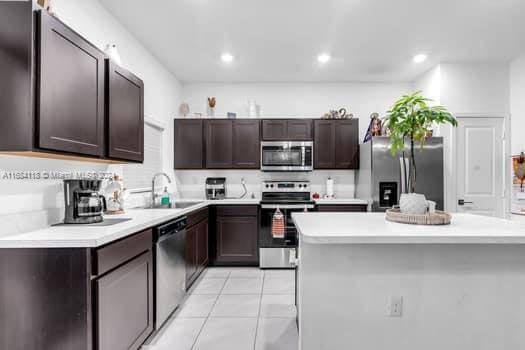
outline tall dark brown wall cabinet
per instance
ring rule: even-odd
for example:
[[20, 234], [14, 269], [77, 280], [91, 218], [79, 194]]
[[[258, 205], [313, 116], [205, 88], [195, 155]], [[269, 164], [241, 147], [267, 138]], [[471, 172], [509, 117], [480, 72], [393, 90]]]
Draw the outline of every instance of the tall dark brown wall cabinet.
[[357, 119], [351, 119], [349, 120], [316, 120], [314, 123], [314, 169], [359, 169], [359, 124]]
[[[0, 1], [0, 74], [4, 88], [0, 93], [0, 152], [24, 155], [55, 157], [81, 157], [106, 160], [142, 161], [143, 99], [143, 88], [141, 80], [135, 77], [126, 83], [117, 79], [115, 73], [119, 72], [129, 78], [130, 74], [114, 65], [108, 75], [111, 92], [106, 96], [105, 54], [88, 41], [56, 18], [44, 11], [36, 10], [32, 1]], [[105, 128], [109, 128], [109, 134], [105, 135]], [[107, 107], [108, 98], [113, 100]]]
[[204, 161], [203, 157], [204, 153], [203, 120], [187, 119], [189, 120], [175, 119], [174, 124], [174, 165], [175, 169], [203, 169], [204, 165]]
[[106, 88], [107, 94], [107, 149], [109, 158], [121, 159], [130, 161], [143, 162], [144, 158], [144, 85], [142, 80], [130, 72], [111, 61], [106, 59], [107, 84]]

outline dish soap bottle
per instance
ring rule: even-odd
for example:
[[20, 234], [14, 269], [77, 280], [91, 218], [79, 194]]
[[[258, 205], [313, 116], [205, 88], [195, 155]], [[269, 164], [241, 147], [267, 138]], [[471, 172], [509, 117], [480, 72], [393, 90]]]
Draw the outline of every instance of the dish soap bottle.
[[169, 207], [170, 203], [170, 197], [168, 192], [167, 187], [164, 187], [164, 190], [162, 194], [161, 201], [161, 205], [164, 207]]

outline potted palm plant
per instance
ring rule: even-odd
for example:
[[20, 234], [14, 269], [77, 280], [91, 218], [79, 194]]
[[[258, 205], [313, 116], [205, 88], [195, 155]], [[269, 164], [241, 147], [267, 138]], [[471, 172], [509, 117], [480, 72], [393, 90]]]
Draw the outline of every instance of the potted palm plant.
[[401, 212], [412, 214], [421, 214], [426, 208], [427, 203], [423, 194], [416, 194], [417, 166], [415, 157], [416, 147], [416, 143], [423, 147], [428, 132], [433, 125], [442, 124], [449, 124], [453, 126], [457, 126], [457, 120], [443, 106], [435, 105], [429, 105], [433, 100], [423, 97], [420, 91], [403, 96], [395, 102], [391, 109], [388, 111], [385, 123], [390, 133], [391, 151], [393, 155], [402, 153], [403, 160], [407, 159], [405, 150], [407, 141], [409, 144], [409, 163], [408, 170], [404, 172], [406, 178], [403, 179], [407, 185], [407, 193], [401, 194], [400, 203]]

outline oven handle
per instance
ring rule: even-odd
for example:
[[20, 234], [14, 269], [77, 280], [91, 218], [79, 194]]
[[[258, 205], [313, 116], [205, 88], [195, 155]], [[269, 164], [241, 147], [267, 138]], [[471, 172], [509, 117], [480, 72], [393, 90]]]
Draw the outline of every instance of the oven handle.
[[262, 204], [261, 207], [263, 209], [314, 209], [316, 205], [312, 204]]

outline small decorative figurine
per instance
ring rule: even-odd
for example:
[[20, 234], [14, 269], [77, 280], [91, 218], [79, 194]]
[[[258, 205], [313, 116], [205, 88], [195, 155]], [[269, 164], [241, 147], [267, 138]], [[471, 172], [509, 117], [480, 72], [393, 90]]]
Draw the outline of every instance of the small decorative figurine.
[[214, 97], [208, 97], [208, 116], [213, 116], [215, 115], [215, 111], [214, 109], [216, 105], [216, 98]]

